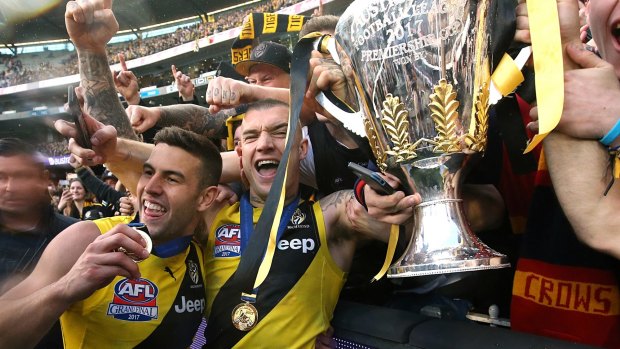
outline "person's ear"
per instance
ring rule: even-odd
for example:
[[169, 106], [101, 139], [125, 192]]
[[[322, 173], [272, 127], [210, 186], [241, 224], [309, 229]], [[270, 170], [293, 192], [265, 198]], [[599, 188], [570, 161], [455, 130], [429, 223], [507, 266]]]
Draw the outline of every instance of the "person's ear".
[[198, 198], [196, 208], [197, 206], [197, 211], [202, 212], [206, 211], [211, 205], [217, 197], [218, 191], [217, 186], [210, 186], [203, 189], [200, 194]]
[[303, 138], [300, 143], [299, 149], [300, 153], [299, 160], [303, 159], [307, 156], [308, 148], [308, 140], [307, 138]]

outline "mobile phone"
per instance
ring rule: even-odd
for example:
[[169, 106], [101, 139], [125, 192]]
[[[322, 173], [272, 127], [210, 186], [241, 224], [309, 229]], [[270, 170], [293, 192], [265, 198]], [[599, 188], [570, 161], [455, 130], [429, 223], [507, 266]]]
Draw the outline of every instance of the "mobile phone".
[[394, 193], [395, 189], [376, 172], [370, 170], [353, 162], [348, 162], [348, 168], [374, 190], [379, 193], [385, 195], [389, 195]]
[[82, 111], [80, 107], [78, 99], [73, 86], [68, 86], [68, 102], [69, 112], [72, 116], [76, 126], [77, 136], [73, 139], [83, 148], [92, 149], [92, 145], [90, 141], [90, 137], [84, 120]]
[[69, 188], [69, 184], [70, 184], [68, 180], [62, 179], [60, 181], [59, 179], [59, 184], [63, 189], [67, 189]]

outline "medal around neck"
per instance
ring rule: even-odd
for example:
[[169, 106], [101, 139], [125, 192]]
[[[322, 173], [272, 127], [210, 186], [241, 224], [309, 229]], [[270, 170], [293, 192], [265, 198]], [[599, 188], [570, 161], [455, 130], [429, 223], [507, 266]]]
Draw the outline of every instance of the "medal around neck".
[[[137, 227], [132, 227], [135, 231], [139, 233], [146, 243], [146, 247], [145, 248], [149, 253], [150, 254], [152, 250], [152, 241], [150, 237], [145, 231], [141, 230], [140, 229], [146, 229], [146, 225], [138, 229]], [[131, 258], [134, 262], [138, 263], [144, 260], [133, 253], [128, 251], [124, 248], [119, 246], [118, 251], [124, 253]]]
[[241, 331], [249, 331], [255, 326], [258, 321], [258, 311], [252, 304], [248, 302], [238, 304], [233, 310], [232, 313], [232, 322], [234, 327]]

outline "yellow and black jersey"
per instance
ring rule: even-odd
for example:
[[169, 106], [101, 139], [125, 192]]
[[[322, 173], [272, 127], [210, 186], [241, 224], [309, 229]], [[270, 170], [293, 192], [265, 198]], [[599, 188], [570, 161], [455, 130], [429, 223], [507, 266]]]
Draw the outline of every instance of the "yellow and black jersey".
[[[240, 303], [241, 290], [237, 289], [230, 280], [240, 261], [242, 238], [240, 226], [240, 211], [238, 203], [220, 211], [211, 227], [205, 254], [208, 323], [206, 333], [207, 346], [217, 348], [224, 347], [247, 348], [313, 348], [316, 336], [328, 329], [346, 274], [334, 263], [328, 248], [322, 211], [318, 203], [301, 202], [295, 210], [276, 246], [273, 263], [266, 279], [259, 288], [254, 305], [258, 312], [258, 324], [248, 332], [239, 331], [232, 325], [231, 316], [234, 307]], [[262, 209], [253, 209], [254, 225], [258, 220]]]
[[[191, 242], [184, 250], [170, 257], [159, 257], [153, 253], [145, 260], [139, 263], [141, 279], [133, 280], [118, 276], [107, 286], [97, 291], [83, 301], [73, 304], [61, 317], [61, 324], [65, 348], [188, 348], [201, 321], [205, 306], [204, 272], [201, 248], [195, 242]], [[103, 234], [117, 224], [129, 223], [132, 217], [113, 217], [95, 221]]]

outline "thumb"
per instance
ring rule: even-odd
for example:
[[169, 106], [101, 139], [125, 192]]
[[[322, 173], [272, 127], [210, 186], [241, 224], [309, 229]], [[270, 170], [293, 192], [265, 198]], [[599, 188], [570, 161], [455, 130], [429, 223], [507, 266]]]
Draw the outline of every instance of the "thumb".
[[570, 59], [583, 68], [601, 68], [606, 66], [606, 62], [600, 58], [592, 52], [584, 48], [583, 44], [571, 44], [566, 47], [566, 51]]

